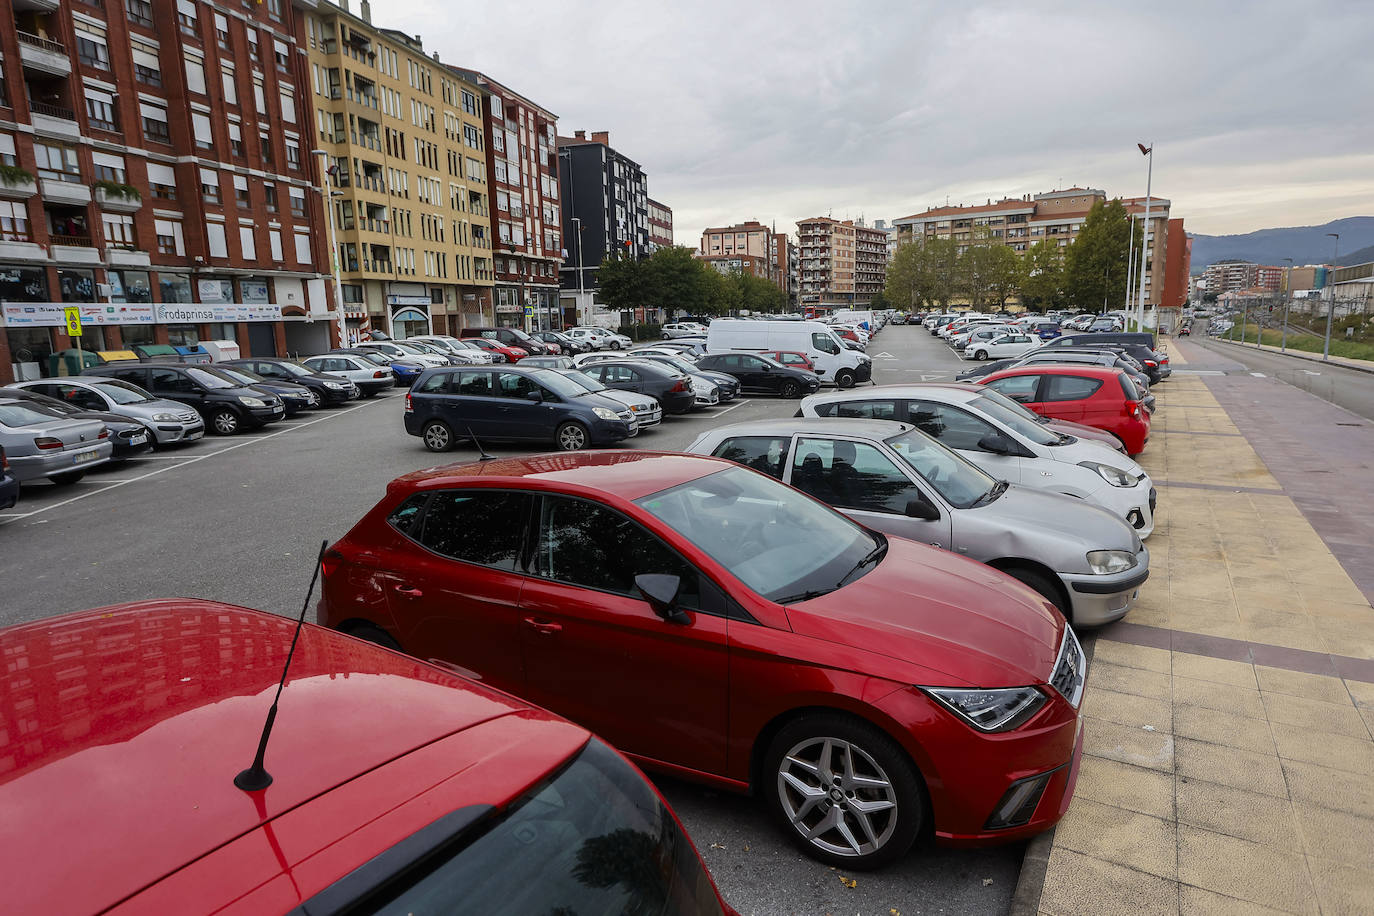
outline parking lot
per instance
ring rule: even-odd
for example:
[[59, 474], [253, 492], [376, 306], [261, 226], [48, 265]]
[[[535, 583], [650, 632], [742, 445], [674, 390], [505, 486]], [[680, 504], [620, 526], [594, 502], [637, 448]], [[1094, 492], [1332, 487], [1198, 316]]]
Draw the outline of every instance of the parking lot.
[[[307, 413], [237, 437], [210, 437], [180, 449], [161, 451], [123, 465], [100, 467], [73, 486], [29, 485], [16, 508], [0, 514], [0, 530], [13, 585], [0, 596], [0, 624], [5, 625], [118, 602], [171, 595], [205, 597], [293, 616], [298, 612], [319, 541], [337, 539], [378, 500], [393, 477], [446, 460], [469, 461], [476, 453], [463, 446], [449, 456], [434, 455], [401, 429], [405, 393], [399, 389], [378, 398]], [[754, 802], [664, 778], [659, 782], [699, 847], [728, 900], [743, 913], [995, 913], [1007, 910], [1023, 853], [1020, 845], [982, 850], [920, 849], [899, 866], [876, 874], [843, 874], [806, 858], [789, 845]], [[890, 327], [869, 346], [878, 383], [951, 379], [960, 361], [920, 327]], [[792, 416], [797, 402], [745, 397], [726, 406], [668, 419], [627, 443], [632, 448], [679, 450], [711, 426], [751, 419]], [[522, 451], [489, 444], [490, 453], [508, 456]]]

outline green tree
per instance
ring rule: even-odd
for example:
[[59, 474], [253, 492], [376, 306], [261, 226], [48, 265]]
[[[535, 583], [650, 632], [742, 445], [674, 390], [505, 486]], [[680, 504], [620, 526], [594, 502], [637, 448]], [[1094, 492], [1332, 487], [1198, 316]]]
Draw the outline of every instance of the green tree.
[[630, 257], [614, 255], [603, 260], [597, 272], [598, 298], [607, 308], [622, 311], [644, 306], [649, 294], [649, 281], [648, 272], [642, 263]]
[[715, 272], [692, 254], [692, 249], [682, 246], [659, 248], [644, 264], [646, 296], [644, 304], [650, 308], [663, 308], [671, 319], [679, 311], [696, 314], [707, 309], [711, 288], [707, 272]]
[[782, 311], [786, 304], [786, 298], [780, 289], [771, 281], [759, 276], [737, 272], [733, 272], [727, 279], [739, 289], [740, 308], [759, 313], [770, 313]]
[[869, 308], [873, 310], [879, 310], [892, 309], [897, 307], [893, 303], [889, 302], [885, 294], [881, 291], [873, 295], [869, 303]]
[[1063, 304], [1064, 264], [1063, 250], [1052, 239], [1043, 239], [1030, 247], [1019, 260], [1019, 284], [1022, 302], [1026, 307], [1043, 309]]
[[704, 311], [714, 315], [726, 315], [741, 308], [742, 296], [739, 286], [733, 282], [731, 277], [722, 274], [708, 265], [703, 265], [706, 273], [708, 290], [707, 307]]
[[1130, 240], [1130, 219], [1119, 198], [1108, 202], [1098, 201], [1092, 207], [1074, 242], [1067, 248], [1065, 258], [1065, 291], [1068, 302], [1078, 308], [1101, 310], [1121, 301], [1125, 290]]
[[942, 309], [947, 309], [951, 300], [957, 295], [965, 294], [965, 285], [961, 279], [959, 242], [952, 238], [936, 238], [927, 240], [922, 244], [929, 259], [929, 299], [939, 304]]
[[891, 262], [887, 266], [884, 293], [887, 299], [909, 310], [921, 310], [930, 298], [928, 255], [920, 242], [906, 242], [898, 247]]
[[987, 256], [986, 268], [986, 285], [990, 302], [995, 302], [1000, 310], [1005, 310], [1007, 299], [1019, 294], [1020, 274], [1020, 259], [1015, 251], [999, 242], [992, 246]]

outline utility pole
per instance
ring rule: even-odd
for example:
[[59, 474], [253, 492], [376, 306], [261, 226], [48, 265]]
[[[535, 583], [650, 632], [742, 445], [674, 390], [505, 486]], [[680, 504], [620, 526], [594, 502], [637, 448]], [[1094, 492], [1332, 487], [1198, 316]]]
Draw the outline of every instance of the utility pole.
[[1133, 287], [1136, 258], [1134, 244], [1134, 228], [1135, 220], [1133, 215], [1128, 215], [1130, 220], [1130, 232], [1128, 244], [1128, 274], [1125, 299], [1125, 307], [1129, 312], [1131, 304], [1131, 294]]
[[1334, 275], [1336, 267], [1336, 260], [1338, 259], [1339, 233], [1326, 233], [1326, 235], [1335, 239], [1333, 250], [1333, 257], [1331, 273], [1327, 280], [1327, 284], [1331, 291], [1328, 312], [1323, 353], [1323, 361], [1329, 361], [1329, 356], [1332, 322], [1335, 303], [1335, 290]]
[[1153, 142], [1149, 147], [1138, 143], [1141, 153], [1147, 157], [1147, 190], [1144, 219], [1142, 229], [1142, 256], [1139, 270], [1140, 280], [1139, 285], [1138, 330], [1144, 329], [1146, 275], [1149, 270], [1151, 261], [1150, 252], [1150, 227], [1152, 176]]
[[1290, 276], [1293, 263], [1292, 257], [1282, 259], [1288, 262], [1288, 266], [1285, 270], [1282, 287], [1284, 296], [1284, 305], [1283, 326], [1281, 336], [1281, 352], [1286, 352], [1286, 343], [1289, 308], [1291, 301], [1291, 287]]

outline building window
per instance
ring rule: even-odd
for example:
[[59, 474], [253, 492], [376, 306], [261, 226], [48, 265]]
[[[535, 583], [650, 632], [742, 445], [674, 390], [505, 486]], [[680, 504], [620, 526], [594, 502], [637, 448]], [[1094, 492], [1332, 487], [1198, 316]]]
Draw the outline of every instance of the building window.
[[150, 187], [155, 198], [167, 200], [173, 200], [177, 199], [175, 173], [173, 167], [163, 164], [150, 162], [147, 166]]
[[293, 186], [289, 191], [290, 208], [293, 215], [302, 218], [306, 216], [305, 190]]
[[0, 201], [0, 240], [26, 242], [31, 240], [26, 201]]
[[221, 201], [218, 175], [214, 170], [201, 168], [200, 172], [201, 180], [201, 189], [203, 200], [207, 203], [219, 204]]
[[126, 172], [124, 160], [120, 156], [98, 152], [94, 152], [93, 157], [96, 181], [106, 181], [118, 184], [126, 184]]
[[39, 178], [79, 183], [81, 179], [76, 150], [73, 148], [40, 142], [35, 142], [34, 149]]
[[223, 96], [224, 100], [227, 104], [238, 105], [237, 97], [236, 76], [234, 69], [227, 65], [222, 65], [221, 70], [221, 79]]
[[136, 242], [133, 217], [129, 215], [106, 213], [102, 213], [103, 231], [108, 248], [132, 249], [136, 248]]
[[148, 27], [153, 27], [153, 12], [151, 3], [147, 0], [125, 0], [125, 8], [129, 19], [132, 23]]
[[85, 93], [86, 112], [89, 125], [94, 128], [114, 132], [118, 130], [112, 96], [108, 93], [86, 88]]
[[[158, 249], [159, 253], [171, 255], [184, 255], [184, 244], [181, 225], [180, 221], [157, 219], [155, 223], [155, 231]], [[165, 296], [163, 301], [189, 301], [189, 289], [187, 300], [167, 300]]]
[[209, 150], [213, 147], [211, 120], [209, 115], [193, 112], [191, 116], [194, 139], [197, 148]]
[[[116, 302], [146, 303], [152, 301], [149, 274], [143, 271], [111, 270], [106, 272], [111, 286], [111, 301]], [[127, 328], [123, 335], [126, 343], [130, 343]], [[149, 337], [147, 342], [151, 343], [151, 327], [148, 327]]]
[[229, 50], [229, 34], [227, 20], [225, 16], [215, 12], [214, 18], [216, 37], [218, 45], [225, 50]]
[[109, 54], [103, 35], [99, 36], [78, 27], [76, 34], [79, 61], [84, 65], [91, 68], [103, 70], [109, 70]]
[[177, 0], [177, 20], [181, 31], [189, 35], [195, 36], [197, 21], [196, 8], [194, 0]]
[[250, 196], [248, 186], [247, 178], [240, 175], [236, 175], [232, 178], [235, 191], [235, 197], [237, 206], [241, 208], [248, 208], [250, 205]]
[[277, 189], [275, 184], [268, 183], [264, 185], [264, 191], [267, 211], [274, 213], [278, 211], [278, 202]]
[[160, 70], [160, 63], [157, 46], [148, 44], [134, 39], [131, 44], [134, 67], [134, 72], [136, 80], [151, 86], [160, 87], [162, 84]]
[[[191, 285], [188, 277], [184, 275], [163, 273], [159, 275], [160, 301], [166, 303], [192, 303]], [[180, 224], [168, 224], [173, 225], [179, 230]], [[159, 233], [159, 243], [162, 237]]]
[[[462, 90], [461, 94], [462, 98], [462, 107], [464, 112], [474, 115], [478, 115], [479, 111], [476, 98], [474, 94], [466, 90]], [[498, 102], [494, 98], [492, 107], [494, 116], [499, 116], [500, 107]]]
[[286, 142], [286, 156], [288, 167], [294, 170], [299, 170], [300, 166], [300, 147], [298, 142], [293, 140], [288, 139]]
[[231, 153], [235, 158], [242, 158], [244, 154], [243, 147], [241, 126], [238, 122], [230, 121], [228, 125]]
[[164, 143], [170, 143], [170, 135], [167, 122], [167, 114], [166, 109], [146, 103], [140, 103], [140, 111], [142, 118], [142, 130], [146, 139]]

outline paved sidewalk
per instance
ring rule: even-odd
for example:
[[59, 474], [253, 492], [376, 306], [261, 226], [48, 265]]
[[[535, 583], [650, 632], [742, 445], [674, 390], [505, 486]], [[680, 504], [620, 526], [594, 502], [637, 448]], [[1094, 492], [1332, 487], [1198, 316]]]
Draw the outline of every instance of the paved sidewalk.
[[[1055, 832], [1039, 909], [1045, 914], [1374, 913], [1374, 607], [1347, 567], [1363, 578], [1374, 552], [1369, 524], [1374, 515], [1367, 456], [1374, 455], [1374, 429], [1333, 425], [1338, 409], [1270, 378], [1176, 375], [1156, 389], [1160, 404], [1144, 463], [1160, 485], [1160, 510], [1151, 540], [1152, 574], [1138, 605], [1124, 621], [1097, 633], [1085, 702], [1085, 754], [1074, 804]], [[1216, 356], [1183, 342], [1169, 343], [1173, 366], [1214, 364]]]
[[1212, 337], [1211, 339], [1226, 343], [1272, 353], [1285, 355], [1301, 359], [1320, 363], [1325, 362], [1364, 372], [1374, 373], [1374, 361], [1331, 355], [1324, 361], [1321, 353], [1295, 349], [1290, 347], [1286, 350], [1278, 346], [1249, 342], [1243, 343], [1222, 337]]

